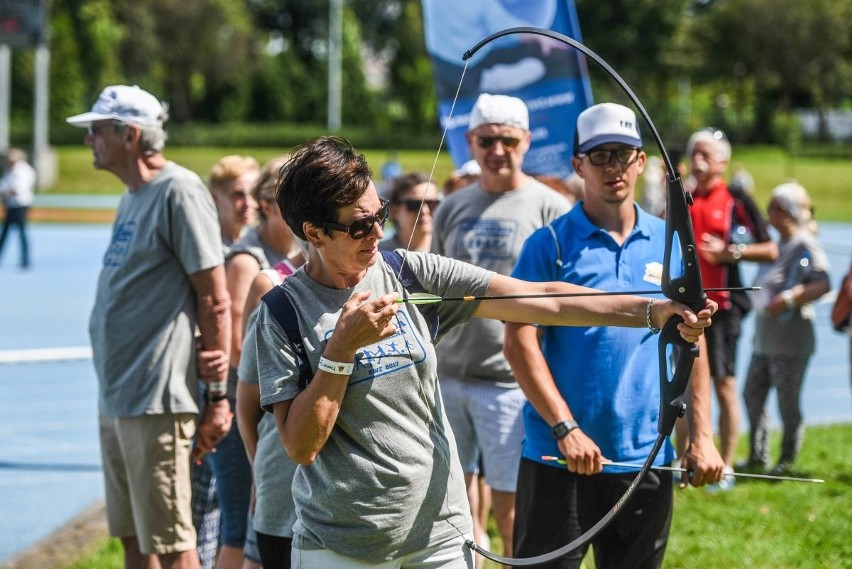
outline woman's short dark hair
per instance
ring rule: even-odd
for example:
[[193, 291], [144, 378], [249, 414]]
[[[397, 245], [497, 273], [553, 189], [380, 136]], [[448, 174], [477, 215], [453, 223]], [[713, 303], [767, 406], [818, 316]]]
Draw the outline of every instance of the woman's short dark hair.
[[315, 138], [294, 148], [287, 163], [282, 168], [277, 194], [277, 202], [284, 218], [294, 233], [301, 239], [306, 240], [303, 228], [303, 222], [309, 222], [318, 227], [327, 222], [337, 222], [338, 210], [354, 203], [365, 193], [372, 179], [372, 173], [363, 154], [358, 154], [348, 140], [334, 136]]

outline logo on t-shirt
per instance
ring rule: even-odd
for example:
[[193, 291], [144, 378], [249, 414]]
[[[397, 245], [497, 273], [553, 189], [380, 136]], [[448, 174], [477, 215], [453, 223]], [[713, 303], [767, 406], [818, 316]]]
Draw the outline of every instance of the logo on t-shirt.
[[658, 262], [650, 262], [645, 265], [645, 272], [643, 278], [643, 280], [652, 284], [659, 286], [661, 285], [663, 270], [663, 265]]
[[[374, 344], [362, 348], [356, 352], [353, 371], [350, 377], [350, 385], [395, 373], [415, 365], [424, 361], [426, 357], [426, 350], [418, 334], [414, 330], [406, 310], [399, 310], [394, 320], [397, 331], [394, 335]], [[330, 330], [326, 335], [326, 340], [331, 334]]]
[[122, 267], [129, 253], [131, 244], [137, 228], [137, 221], [120, 222], [115, 225], [110, 244], [104, 256], [104, 267]]
[[477, 264], [482, 261], [514, 259], [515, 245], [519, 231], [519, 224], [517, 220], [509, 219], [490, 219], [473, 218], [463, 221], [460, 225], [457, 240], [452, 254], [455, 258]]

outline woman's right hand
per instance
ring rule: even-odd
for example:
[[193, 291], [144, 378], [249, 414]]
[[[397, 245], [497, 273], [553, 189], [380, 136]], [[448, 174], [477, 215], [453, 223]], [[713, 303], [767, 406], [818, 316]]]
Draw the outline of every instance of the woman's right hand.
[[392, 336], [398, 331], [394, 323], [394, 318], [400, 306], [396, 301], [399, 295], [395, 292], [370, 300], [371, 291], [355, 292], [344, 305], [337, 323], [324, 353], [328, 357], [335, 360], [342, 355], [344, 357], [337, 361], [353, 361], [357, 349], [377, 342], [382, 339]]

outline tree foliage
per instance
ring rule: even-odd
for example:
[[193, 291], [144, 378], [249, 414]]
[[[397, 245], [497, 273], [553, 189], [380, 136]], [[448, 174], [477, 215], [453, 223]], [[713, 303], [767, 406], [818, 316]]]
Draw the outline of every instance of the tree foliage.
[[[61, 126], [63, 118], [90, 105], [105, 84], [138, 84], [171, 103], [172, 119], [178, 122], [290, 122], [323, 124], [327, 117], [329, 0], [50, 0], [51, 120]], [[774, 119], [804, 106], [825, 109], [849, 104], [852, 81], [852, 0], [575, 0], [585, 44], [599, 54], [626, 79], [665, 132], [676, 137], [696, 124], [705, 122], [732, 127], [736, 135], [753, 140], [784, 140]], [[343, 124], [426, 134], [437, 131], [436, 102], [430, 63], [425, 48], [420, 0], [344, 0]], [[33, 52], [15, 50], [13, 57], [13, 112], [17, 124], [32, 115]], [[624, 99], [602, 71], [591, 69], [596, 101]]]

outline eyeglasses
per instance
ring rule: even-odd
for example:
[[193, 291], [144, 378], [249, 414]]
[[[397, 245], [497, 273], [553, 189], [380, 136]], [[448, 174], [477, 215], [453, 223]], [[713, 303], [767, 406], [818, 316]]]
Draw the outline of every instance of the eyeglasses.
[[520, 142], [520, 138], [508, 136], [476, 136], [477, 143], [480, 148], [486, 149], [491, 148], [498, 140], [506, 149], [514, 149]]
[[330, 222], [323, 223], [323, 227], [327, 230], [334, 230], [348, 233], [351, 238], [356, 240], [365, 238], [372, 233], [376, 223], [383, 228], [389, 214], [389, 202], [386, 200], [381, 200], [381, 206], [376, 214], [359, 218], [347, 225]]
[[429, 207], [430, 211], [434, 212], [441, 203], [441, 199], [428, 199], [422, 201], [418, 199], [406, 199], [393, 202], [397, 204], [404, 205], [409, 212], [414, 213], [420, 210], [421, 204]]
[[622, 148], [615, 150], [607, 150], [601, 149], [597, 150], [593, 150], [587, 153], [581, 153], [577, 155], [580, 157], [587, 156], [592, 164], [596, 166], [604, 166], [611, 163], [613, 156], [622, 166], [627, 166], [636, 161], [639, 155], [639, 149], [634, 147], [632, 148]]

